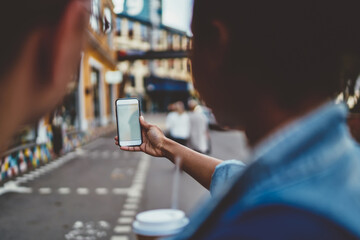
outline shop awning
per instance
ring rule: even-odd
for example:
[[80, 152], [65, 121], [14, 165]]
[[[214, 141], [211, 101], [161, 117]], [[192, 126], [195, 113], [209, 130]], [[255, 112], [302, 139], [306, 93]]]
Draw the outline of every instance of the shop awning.
[[148, 92], [163, 91], [184, 91], [188, 92], [189, 90], [189, 83], [185, 81], [172, 79], [170, 78], [162, 78], [154, 76], [150, 76], [145, 78], [145, 86]]
[[149, 51], [145, 52], [141, 51], [134, 51], [130, 50], [124, 51], [126, 50], [121, 50], [117, 52], [117, 57], [118, 61], [126, 61], [145, 60], [166, 59], [182, 58], [186, 58], [189, 57], [189, 52], [180, 50], [181, 51]]

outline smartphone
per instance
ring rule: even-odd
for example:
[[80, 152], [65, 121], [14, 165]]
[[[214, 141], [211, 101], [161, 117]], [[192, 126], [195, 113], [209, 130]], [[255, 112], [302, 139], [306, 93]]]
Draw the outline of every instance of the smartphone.
[[120, 99], [117, 99], [115, 103], [116, 107], [117, 132], [119, 140], [119, 146], [138, 146], [142, 144], [142, 140], [141, 127], [139, 119], [140, 115], [140, 107], [139, 100], [135, 98], [124, 98]]

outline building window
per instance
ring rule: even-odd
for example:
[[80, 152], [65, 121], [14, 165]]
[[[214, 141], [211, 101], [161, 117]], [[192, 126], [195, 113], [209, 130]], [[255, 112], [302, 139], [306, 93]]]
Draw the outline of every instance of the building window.
[[188, 59], [187, 64], [187, 70], [190, 74], [191, 70], [191, 63], [190, 59]]
[[173, 36], [170, 34], [167, 35], [167, 40], [168, 50], [172, 50], [173, 48]]
[[99, 14], [100, 16], [100, 0], [93, 0], [92, 3], [92, 14], [90, 18], [90, 24], [94, 31], [98, 32], [100, 31]]
[[179, 60], [180, 64], [180, 70], [183, 71], [184, 69], [184, 61], [183, 60]]
[[157, 30], [155, 30], [154, 35], [155, 33], [155, 38], [156, 40], [155, 41], [158, 47], [161, 46], [162, 41], [161, 40], [161, 32]]
[[192, 47], [192, 45], [191, 38], [187, 38], [187, 50], [190, 51]]
[[91, 79], [90, 77], [92, 87], [93, 113], [94, 115], [95, 125], [98, 126], [100, 125], [100, 71], [96, 68], [92, 67], [91, 70]]
[[134, 35], [134, 23], [132, 21], [128, 21], [128, 35], [130, 39], [133, 39]]
[[182, 50], [182, 44], [183, 40], [181, 36], [179, 36], [179, 49]]
[[112, 108], [113, 104], [112, 106], [113, 98], [113, 86], [112, 84], [108, 84], [108, 102], [107, 106], [108, 104], [107, 108], [108, 107], [107, 111], [111, 116], [112, 112]]
[[[109, 33], [112, 31], [112, 13], [109, 7], [106, 7], [104, 10], [104, 15], [105, 19], [104, 17], [103, 27], [104, 33], [105, 31]], [[108, 26], [105, 25], [108, 24]]]
[[174, 69], [174, 59], [170, 59], [169, 62], [169, 67], [170, 69]]
[[122, 19], [120, 18], [116, 18], [116, 34], [117, 36], [121, 36], [121, 29]]
[[[110, 9], [111, 8], [106, 7], [104, 10], [104, 14], [105, 18], [103, 24], [103, 30], [106, 31], [107, 35], [107, 41], [110, 48], [112, 48], [112, 13]], [[108, 24], [108, 26], [105, 25]], [[109, 27], [108, 28], [108, 29], [105, 28]]]
[[141, 25], [141, 40], [144, 41], [149, 41], [149, 27], [145, 25]]

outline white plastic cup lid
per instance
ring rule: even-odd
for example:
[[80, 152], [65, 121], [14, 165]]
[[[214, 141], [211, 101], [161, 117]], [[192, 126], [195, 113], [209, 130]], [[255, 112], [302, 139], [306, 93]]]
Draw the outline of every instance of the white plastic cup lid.
[[180, 232], [189, 222], [188, 218], [186, 218], [184, 211], [173, 209], [156, 209], [158, 210], [153, 210], [142, 212], [136, 215], [136, 219], [133, 223], [133, 229], [134, 233], [141, 235], [148, 236], [165, 236], [174, 235]]

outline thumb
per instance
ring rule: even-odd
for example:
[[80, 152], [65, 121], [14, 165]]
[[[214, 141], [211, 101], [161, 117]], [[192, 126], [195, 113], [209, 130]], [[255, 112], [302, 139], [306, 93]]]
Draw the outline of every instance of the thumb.
[[143, 128], [148, 129], [149, 129], [151, 125], [146, 122], [143, 116], [140, 116], [140, 123]]

